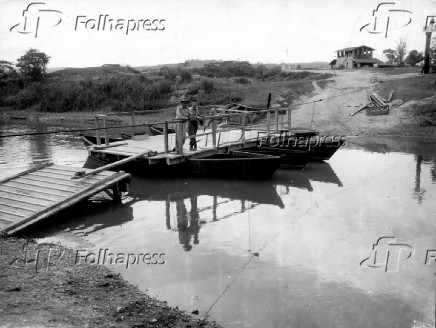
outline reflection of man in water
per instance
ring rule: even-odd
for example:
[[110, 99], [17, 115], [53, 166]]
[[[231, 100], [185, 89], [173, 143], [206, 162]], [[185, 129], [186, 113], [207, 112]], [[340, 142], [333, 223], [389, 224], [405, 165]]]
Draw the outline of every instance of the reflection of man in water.
[[189, 221], [188, 218], [186, 207], [183, 200], [177, 200], [176, 203], [177, 221], [177, 225], [179, 236], [179, 243], [183, 245], [183, 249], [186, 251], [190, 251], [192, 249], [191, 240], [191, 235], [194, 235], [194, 244], [198, 244], [199, 240], [198, 236], [200, 228], [199, 221], [199, 216], [197, 206], [197, 201], [196, 197], [191, 197], [191, 208]]
[[199, 232], [200, 228], [199, 219], [199, 215], [197, 205], [197, 197], [195, 196], [191, 196], [190, 201], [191, 201], [190, 222], [190, 226], [189, 226], [191, 234], [195, 235], [194, 236], [194, 244], [199, 244]]

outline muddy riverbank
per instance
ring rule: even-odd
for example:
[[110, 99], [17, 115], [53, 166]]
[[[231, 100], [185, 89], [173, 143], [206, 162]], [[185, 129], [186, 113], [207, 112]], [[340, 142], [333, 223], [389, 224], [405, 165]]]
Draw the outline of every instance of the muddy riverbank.
[[94, 265], [77, 260], [77, 251], [61, 246], [50, 244], [39, 244], [31, 239], [1, 237], [0, 242], [0, 315], [2, 327], [219, 327], [218, 325], [199, 316], [191, 316], [167, 305], [167, 303], [149, 297], [127, 282], [119, 275], [100, 265]]

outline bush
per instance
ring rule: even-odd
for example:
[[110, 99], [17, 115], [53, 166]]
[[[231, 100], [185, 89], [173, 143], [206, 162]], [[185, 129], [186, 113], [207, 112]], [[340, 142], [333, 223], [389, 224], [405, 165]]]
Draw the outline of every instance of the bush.
[[38, 93], [38, 97], [31, 93], [32, 89], [27, 88], [17, 100], [17, 104], [22, 108], [30, 106], [38, 100], [41, 104], [41, 111], [58, 112], [71, 111], [94, 110], [104, 107], [110, 107], [117, 111], [145, 110], [161, 108], [167, 104], [172, 88], [171, 80], [162, 80], [154, 83], [139, 76], [135, 78], [123, 80], [110, 80], [103, 82], [96, 82], [91, 80], [83, 81], [78, 83], [69, 81], [48, 84]]
[[25, 109], [30, 107], [38, 103], [41, 99], [44, 92], [44, 90], [41, 84], [39, 83], [32, 83], [25, 89], [20, 90], [16, 95], [15, 102], [16, 102], [16, 106], [20, 109]]
[[211, 94], [214, 89], [214, 82], [211, 80], [204, 80], [202, 81], [202, 85], [203, 91], [207, 94]]
[[181, 83], [187, 83], [191, 81], [192, 81], [192, 74], [187, 70], [183, 69], [179, 69], [179, 73], [181, 78]]
[[214, 62], [206, 64], [201, 68], [195, 69], [195, 73], [205, 76], [210, 77], [254, 77], [256, 74], [256, 69], [249, 62], [245, 61], [223, 61], [221, 62]]
[[164, 76], [164, 78], [173, 81], [175, 81], [177, 77], [177, 73], [176, 69], [173, 69], [165, 66], [160, 69], [160, 73], [158, 73], [162, 76]]
[[242, 77], [240, 78], [235, 78], [234, 81], [235, 83], [244, 84], [251, 84], [251, 81], [246, 78]]
[[172, 92], [172, 83], [170, 80], [166, 80], [166, 79], [158, 82], [158, 89], [159, 93], [164, 94], [168, 94]]
[[193, 83], [189, 85], [186, 91], [185, 90], [186, 95], [192, 96], [197, 94], [201, 89], [202, 88], [202, 84], [198, 83]]
[[281, 73], [282, 69], [281, 70], [281, 66], [275, 66], [271, 68], [270, 68], [264, 73], [264, 77], [269, 78], [270, 78], [277, 75]]
[[208, 94], [203, 91], [205, 90], [200, 90], [196, 97], [199, 104], [203, 106], [206, 105], [212, 105], [227, 104], [231, 101], [239, 102], [242, 98], [241, 94], [235, 91], [224, 89], [215, 89], [214, 91]]

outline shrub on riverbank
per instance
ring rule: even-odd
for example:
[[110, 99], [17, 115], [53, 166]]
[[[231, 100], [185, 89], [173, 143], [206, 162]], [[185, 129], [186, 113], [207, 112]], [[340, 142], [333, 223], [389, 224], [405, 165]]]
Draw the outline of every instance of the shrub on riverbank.
[[25, 88], [16, 93], [14, 97], [8, 97], [7, 102], [4, 98], [1, 105], [12, 106], [21, 109], [37, 106], [40, 111], [55, 112], [96, 110], [102, 107], [110, 107], [116, 111], [139, 110], [151, 110], [165, 107], [168, 103], [172, 89], [172, 82], [166, 79], [153, 82], [137, 77], [127, 79], [113, 79], [101, 82], [89, 80], [81, 81], [57, 81], [35, 82], [30, 84]]
[[31, 109], [46, 112], [91, 111], [106, 109], [111, 111], [152, 110], [178, 105], [180, 97], [184, 94], [197, 99], [200, 105], [218, 105], [236, 101], [264, 108], [269, 91], [277, 96], [284, 95], [288, 102], [302, 94], [312, 91], [311, 81], [326, 78], [331, 75], [303, 71], [293, 72], [283, 72], [280, 66], [267, 67], [262, 65], [255, 66], [245, 62], [234, 62], [230, 61], [206, 65], [201, 69], [193, 69], [185, 66], [176, 68], [164, 67], [158, 70], [142, 73], [131, 68], [118, 66], [65, 69], [50, 74], [43, 81], [19, 81], [11, 78], [0, 83], [0, 106], [18, 109]]
[[[181, 94], [186, 86], [180, 85], [171, 79], [151, 80], [142, 75], [123, 79], [112, 79], [104, 81], [85, 80], [81, 81], [54, 81], [50, 80], [31, 83], [21, 90], [16, 88], [0, 98], [0, 106], [11, 107], [22, 109], [33, 108], [45, 112], [89, 111], [98, 110], [102, 108], [111, 108], [112, 111], [153, 110], [176, 105]], [[194, 83], [187, 88], [186, 92], [193, 97], [196, 97], [201, 105], [228, 103], [234, 97], [241, 100], [241, 96], [234, 92], [229, 88], [216, 87], [213, 81], [204, 79], [203, 83]]]

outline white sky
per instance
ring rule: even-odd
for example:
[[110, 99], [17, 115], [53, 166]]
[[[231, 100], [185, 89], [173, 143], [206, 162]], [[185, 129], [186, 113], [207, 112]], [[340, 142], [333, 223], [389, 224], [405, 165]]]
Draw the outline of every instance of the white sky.
[[[0, 60], [14, 61], [30, 47], [36, 48], [51, 56], [49, 67], [67, 66], [72, 67], [99, 66], [106, 63], [117, 63], [135, 66], [182, 62], [188, 59], [248, 60], [253, 63], [260, 62], [268, 63], [330, 61], [336, 57], [335, 50], [351, 46], [366, 45], [376, 49], [375, 57], [385, 61], [382, 50], [395, 47], [400, 36], [405, 39], [410, 50], [424, 51], [425, 35], [422, 30], [427, 15], [436, 15], [436, 0], [384, 0], [396, 3], [385, 8], [378, 18], [378, 30], [386, 24], [386, 16], [390, 17], [388, 36], [368, 33], [368, 28], [373, 28], [374, 18], [371, 13], [381, 1], [367, 0], [227, 0], [126, 0], [122, 1], [108, 0], [89, 1], [85, 0], [32, 0], [46, 4], [32, 6], [33, 11], [29, 10], [27, 31], [34, 31], [36, 17], [41, 17], [37, 38], [32, 34], [20, 34], [24, 26], [23, 11], [31, 1], [11, 0], [0, 0]], [[84, 15], [98, 20], [99, 14], [106, 14], [113, 19], [164, 19], [165, 31], [135, 30], [126, 35], [126, 30], [87, 30], [80, 23], [78, 30], [74, 30], [77, 15]], [[57, 21], [58, 14], [38, 12], [42, 8], [62, 11], [62, 21], [57, 27], [52, 27]], [[388, 13], [387, 9], [405, 9], [413, 13]], [[412, 21], [408, 26], [399, 28], [411, 17]], [[359, 28], [368, 23], [372, 24], [361, 32]], [[19, 23], [17, 27], [10, 32], [10, 28]]]

